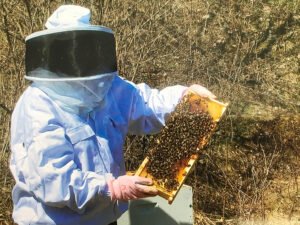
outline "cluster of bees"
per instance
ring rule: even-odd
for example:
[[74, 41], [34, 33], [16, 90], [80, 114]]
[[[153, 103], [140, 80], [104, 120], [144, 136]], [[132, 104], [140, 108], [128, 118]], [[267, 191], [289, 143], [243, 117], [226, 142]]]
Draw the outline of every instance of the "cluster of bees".
[[201, 141], [208, 137], [216, 125], [212, 118], [208, 113], [201, 110], [200, 107], [193, 107], [187, 99], [183, 99], [177, 106], [174, 112], [172, 113], [167, 121], [165, 126], [159, 135], [153, 139], [154, 143], [150, 143], [151, 149], [148, 154], [149, 161], [147, 165], [147, 170], [159, 184], [168, 190], [176, 190], [179, 184], [177, 180], [178, 172], [181, 167], [186, 167], [186, 159], [188, 159], [199, 151], [201, 147]]

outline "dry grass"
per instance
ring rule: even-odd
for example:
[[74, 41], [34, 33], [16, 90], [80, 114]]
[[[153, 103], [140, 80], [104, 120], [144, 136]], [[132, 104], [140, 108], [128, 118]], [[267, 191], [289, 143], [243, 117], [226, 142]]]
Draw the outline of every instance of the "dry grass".
[[[11, 112], [18, 97], [26, 86], [24, 79], [24, 37], [34, 31], [43, 29], [43, 25], [53, 10], [63, 3], [76, 3], [91, 8], [94, 24], [101, 24], [112, 28], [116, 32], [119, 70], [121, 75], [135, 82], [146, 82], [152, 86], [160, 88], [168, 85], [200, 83], [208, 87], [224, 101], [230, 102], [230, 107], [210, 145], [204, 150], [197, 167], [188, 182], [194, 186], [194, 204], [196, 224], [235, 224], [255, 218], [259, 221], [264, 221], [272, 213], [288, 219], [299, 218], [299, 152], [299, 136], [300, 89], [299, 85], [300, 37], [300, 0], [239, 1], [201, 0], [181, 1], [177, 0], [123, 1], [118, 0], [84, 1], [58, 1], [1, 0], [0, 5], [0, 116], [1, 204], [0, 223], [10, 223], [9, 216], [11, 205], [7, 197], [12, 185], [12, 180], [8, 171], [9, 143], [9, 124]], [[148, 137], [128, 137], [125, 149], [128, 170], [136, 168], [147, 152]], [[294, 121], [295, 126], [289, 122]]]

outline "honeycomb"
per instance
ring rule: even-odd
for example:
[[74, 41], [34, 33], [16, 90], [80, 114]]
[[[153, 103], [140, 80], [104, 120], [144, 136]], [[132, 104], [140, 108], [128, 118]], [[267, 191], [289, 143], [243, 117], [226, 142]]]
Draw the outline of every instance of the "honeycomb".
[[207, 143], [217, 126], [217, 123], [226, 109], [227, 105], [216, 100], [202, 97], [192, 92], [185, 96], [177, 106], [174, 111], [168, 118], [164, 127], [157, 137], [150, 143], [151, 149], [146, 157], [134, 175], [151, 178], [158, 191], [158, 195], [168, 200], [171, 205], [176, 195], [195, 163], [201, 150]]

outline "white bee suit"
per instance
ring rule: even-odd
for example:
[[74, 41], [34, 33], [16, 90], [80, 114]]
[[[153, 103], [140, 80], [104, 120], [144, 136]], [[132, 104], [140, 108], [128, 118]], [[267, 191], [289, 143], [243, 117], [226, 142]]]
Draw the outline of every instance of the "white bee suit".
[[162, 127], [167, 117], [174, 109], [187, 87], [177, 86], [168, 87], [160, 91], [151, 88], [145, 84], [136, 85], [119, 77], [116, 72], [98, 75], [91, 77], [50, 81], [48, 78], [42, 79], [44, 74], [47, 78], [50, 72], [42, 69], [32, 71], [37, 74], [36, 79], [32, 77], [33, 84], [27, 88], [18, 101], [14, 110], [11, 123], [11, 151], [10, 168], [16, 182], [13, 191], [13, 220], [20, 225], [31, 224], [96, 225], [106, 225], [118, 219], [127, 208], [127, 202], [117, 201], [111, 201], [105, 177], [111, 174], [114, 178], [125, 174], [123, 151], [124, 140], [127, 134], [145, 134], [158, 132]]

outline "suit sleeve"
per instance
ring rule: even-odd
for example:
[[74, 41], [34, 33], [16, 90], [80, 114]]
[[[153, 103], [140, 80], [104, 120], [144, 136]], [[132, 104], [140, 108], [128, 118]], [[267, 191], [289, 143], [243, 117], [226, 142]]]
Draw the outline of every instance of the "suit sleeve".
[[159, 132], [162, 127], [164, 126], [165, 122], [169, 115], [175, 108], [181, 99], [183, 93], [186, 89], [186, 87], [179, 85], [167, 87], [161, 90], [156, 89], [152, 89], [144, 83], [136, 85], [136, 90], [133, 96], [132, 101], [133, 102], [132, 107], [130, 120], [129, 127], [129, 134], [151, 134]]

